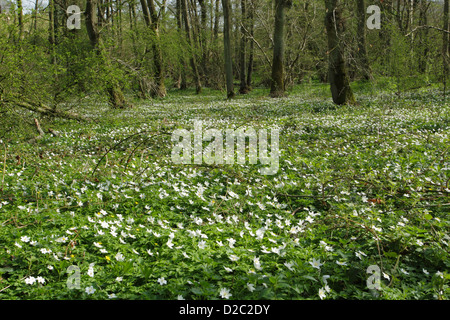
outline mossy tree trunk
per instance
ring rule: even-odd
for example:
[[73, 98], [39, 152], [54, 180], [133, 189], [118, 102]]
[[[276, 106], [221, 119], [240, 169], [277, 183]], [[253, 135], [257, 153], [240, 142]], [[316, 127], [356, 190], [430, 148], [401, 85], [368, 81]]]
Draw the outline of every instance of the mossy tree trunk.
[[325, 23], [327, 35], [328, 45], [329, 69], [328, 73], [333, 102], [339, 105], [346, 104], [354, 104], [355, 102], [354, 96], [350, 86], [349, 78], [347, 72], [344, 57], [344, 47], [342, 37], [345, 26], [342, 17], [342, 5], [340, 0], [325, 0], [326, 11], [325, 18]]
[[273, 60], [272, 65], [271, 84], [270, 97], [280, 97], [285, 95], [285, 88], [284, 79], [285, 75], [284, 68], [284, 61], [285, 41], [284, 36], [285, 16], [285, 12], [286, 8], [289, 8], [292, 4], [292, 0], [275, 0], [275, 16], [274, 37]]

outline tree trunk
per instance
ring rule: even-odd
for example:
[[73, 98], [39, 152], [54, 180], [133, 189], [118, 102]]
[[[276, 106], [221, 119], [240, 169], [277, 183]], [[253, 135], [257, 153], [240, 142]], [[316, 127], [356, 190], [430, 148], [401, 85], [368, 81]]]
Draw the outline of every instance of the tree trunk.
[[[420, 50], [423, 50], [419, 55], [419, 72], [423, 73], [427, 73], [428, 55], [429, 50], [428, 45], [428, 28], [424, 28], [419, 34], [420, 40]], [[423, 26], [428, 24], [427, 12], [428, 8], [428, 1], [424, 0], [421, 0], [420, 6], [420, 10], [419, 25]]]
[[[190, 23], [187, 4], [187, 0], [181, 0], [181, 6], [183, 17], [185, 28], [186, 35], [189, 47], [192, 49], [193, 45], [192, 37], [191, 32]], [[197, 94], [201, 93], [201, 89], [202, 89], [201, 85], [200, 76], [198, 68], [196, 59], [195, 54], [194, 52], [191, 52], [190, 57], [190, 62], [192, 70], [194, 75], [194, 79], [196, 87], [196, 92]]]
[[[413, 26], [414, 22], [414, 17], [415, 5], [414, 7], [415, 0], [409, 0], [408, 13], [409, 22], [410, 30], [411, 31], [415, 28]], [[411, 66], [413, 66], [413, 62], [414, 50], [414, 32], [410, 32], [411, 33], [410, 38], [410, 56]]]
[[361, 77], [365, 80], [370, 80], [370, 76], [371, 74], [369, 65], [368, 60], [366, 46], [366, 8], [364, 0], [357, 0], [357, 34], [358, 49], [357, 58], [358, 66], [357, 66], [360, 70]]
[[[111, 68], [111, 64], [101, 40], [99, 32], [97, 26], [97, 0], [87, 0], [86, 5], [85, 15], [85, 19], [86, 27], [91, 44], [107, 67], [107, 71]], [[108, 78], [107, 83], [107, 91], [109, 95], [109, 99], [110, 103], [113, 108], [125, 108], [130, 106], [126, 101], [125, 97], [118, 83], [117, 79], [112, 75], [107, 75]]]
[[200, 7], [201, 12], [200, 27], [199, 34], [200, 46], [202, 54], [201, 63], [201, 68], [204, 82], [207, 87], [208, 85], [208, 47], [207, 38], [208, 40], [207, 33], [207, 7], [206, 0], [198, 0]]
[[[248, 57], [248, 61], [247, 80], [246, 78], [247, 85], [247, 89], [251, 91], [252, 85], [253, 61], [254, 57], [254, 42], [250, 41]], [[255, 11], [254, 4], [255, 0], [248, 0], [250, 4], [247, 11], [248, 11], [248, 22], [250, 35], [253, 39], [254, 35], [254, 9]]]
[[35, 6], [33, 14], [34, 23], [33, 26], [33, 30], [35, 34], [37, 30], [37, 14], [39, 2], [39, 0], [35, 0]]
[[150, 24], [146, 26], [149, 26], [152, 33], [153, 38], [152, 42], [153, 62], [154, 62], [155, 72], [156, 86], [152, 88], [151, 93], [153, 97], [158, 97], [162, 98], [166, 96], [165, 79], [163, 64], [162, 52], [160, 44], [159, 27], [159, 18], [154, 1], [155, 0], [147, 0], [148, 10], [150, 16], [149, 20]]
[[325, 0], [326, 11], [325, 22], [328, 43], [329, 69], [328, 75], [333, 101], [339, 105], [356, 103], [350, 85], [344, 59], [344, 50], [341, 38], [344, 28], [344, 22], [342, 19], [342, 8], [340, 0]]
[[24, 32], [23, 13], [23, 9], [22, 0], [17, 0], [18, 21], [19, 33], [18, 38], [20, 42], [23, 38]]
[[51, 63], [56, 66], [56, 56], [55, 52], [56, 40], [56, 26], [55, 22], [56, 18], [55, 15], [56, 13], [55, 0], [50, 0], [49, 5], [49, 40], [51, 51]]
[[215, 0], [215, 6], [214, 23], [214, 39], [215, 41], [218, 37], [219, 29], [220, 9], [220, 1], [222, 0]]
[[[447, 78], [449, 74], [450, 54], [450, 34], [445, 32], [443, 32], [443, 45], [442, 49], [443, 67], [443, 71], [444, 93], [444, 97], [445, 95], [446, 86], [447, 82]], [[450, 31], [449, 28], [449, 0], [445, 0], [444, 5], [444, 14], [443, 18], [444, 22], [443, 25], [443, 29], [446, 31]]]
[[223, 13], [224, 17], [224, 30], [223, 28], [224, 36], [224, 48], [225, 68], [226, 82], [227, 98], [230, 99], [235, 96], [233, 80], [233, 75], [232, 58], [230, 33], [231, 25], [231, 6], [229, 0], [222, 0]]
[[[180, 66], [179, 83], [178, 87], [180, 90], [184, 90], [187, 88], [186, 71], [186, 62], [183, 55], [180, 58]], [[183, 26], [182, 23], [182, 6], [181, 2], [185, 0], [176, 0], [176, 13], [177, 27], [180, 39], [181, 39]]]
[[389, 65], [389, 60], [391, 45], [391, 20], [387, 17], [392, 17], [393, 10], [393, 0], [385, 0], [380, 2], [381, 12], [381, 23], [382, 27], [379, 32], [379, 36], [384, 53], [386, 58], [382, 60], [385, 65]]
[[275, 0], [275, 15], [274, 38], [273, 58], [272, 67], [271, 84], [270, 97], [277, 97], [284, 96], [285, 92], [284, 77], [285, 77], [284, 66], [284, 48], [285, 44], [284, 37], [285, 13], [285, 9], [291, 6], [292, 4], [291, 0]]
[[151, 23], [150, 13], [146, 0], [140, 0], [141, 5], [143, 13], [145, 23], [147, 27], [150, 27]]
[[248, 90], [246, 78], [246, 52], [247, 42], [245, 33], [247, 22], [246, 10], [247, 2], [246, 0], [241, 0], [241, 11], [242, 19], [241, 17], [240, 40], [239, 56], [240, 78], [240, 87], [239, 92], [242, 94], [247, 94], [249, 90]]

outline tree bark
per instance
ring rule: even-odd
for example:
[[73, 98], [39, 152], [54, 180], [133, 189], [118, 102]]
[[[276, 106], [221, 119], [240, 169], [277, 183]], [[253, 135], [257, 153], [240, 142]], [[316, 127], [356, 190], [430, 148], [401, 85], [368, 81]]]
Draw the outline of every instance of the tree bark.
[[[248, 60], [248, 66], [246, 84], [247, 82], [247, 89], [250, 90], [252, 89], [252, 81], [254, 53], [254, 41], [250, 41], [249, 47]], [[247, 12], [248, 10], [248, 21], [250, 37], [254, 39], [254, 12], [255, 0], [248, 0], [250, 5], [249, 6]]]
[[270, 97], [280, 97], [285, 95], [285, 90], [284, 79], [285, 75], [284, 68], [284, 53], [285, 41], [284, 37], [285, 15], [285, 9], [291, 6], [292, 4], [291, 0], [275, 0], [275, 15], [274, 38], [273, 58], [272, 65], [271, 84]]
[[[191, 32], [190, 23], [187, 4], [187, 0], [181, 0], [181, 6], [187, 40], [189, 46], [192, 50], [193, 44]], [[192, 70], [194, 75], [194, 79], [196, 88], [196, 92], [197, 94], [201, 93], [202, 88], [200, 78], [200, 76], [195, 55], [195, 53], [191, 52], [190, 57], [190, 62]]]
[[[179, 60], [180, 66], [180, 71], [178, 83], [178, 87], [180, 90], [184, 90], [187, 88], [186, 71], [186, 62], [184, 56], [182, 55]], [[185, 0], [176, 0], [176, 13], [177, 27], [180, 39], [181, 39], [182, 35], [183, 28], [182, 19], [182, 6], [181, 2]]]
[[224, 17], [224, 25], [223, 29], [224, 35], [224, 47], [225, 69], [226, 82], [227, 98], [230, 99], [235, 96], [233, 80], [232, 52], [231, 51], [231, 37], [230, 39], [231, 33], [231, 6], [229, 0], [222, 0], [223, 13]]
[[23, 7], [22, 0], [17, 0], [18, 21], [19, 33], [18, 38], [20, 42], [23, 38], [24, 32], [23, 13]]
[[54, 20], [55, 22], [55, 13], [56, 9], [55, 8], [55, 4], [54, 0], [50, 0], [49, 5], [49, 41], [51, 49], [51, 58], [52, 64], [56, 64], [56, 57], [55, 53], [56, 39], [55, 33], [56, 33]]
[[35, 6], [33, 14], [34, 23], [33, 24], [33, 30], [36, 34], [37, 28], [37, 14], [39, 2], [39, 0], [35, 0]]
[[391, 21], [389, 17], [393, 17], [392, 13], [394, 10], [393, 4], [393, 0], [385, 0], [380, 2], [381, 14], [381, 23], [382, 27], [379, 33], [379, 38], [381, 41], [385, 53], [386, 59], [382, 60], [385, 65], [389, 65], [389, 57], [392, 43], [390, 27]]
[[368, 61], [366, 46], [366, 8], [364, 0], [357, 0], [357, 34], [358, 49], [357, 58], [358, 66], [361, 75], [364, 80], [370, 80], [371, 73]]
[[[429, 50], [428, 45], [428, 36], [429, 32], [428, 28], [423, 29], [419, 34], [420, 44], [420, 50], [422, 51], [419, 55], [419, 72], [423, 73], [427, 73], [428, 55]], [[428, 11], [428, 0], [421, 0], [420, 7], [420, 11], [419, 24], [420, 26], [427, 25], [428, 23], [427, 11]]]
[[[443, 68], [443, 72], [444, 92], [444, 96], [445, 94], [446, 86], [447, 82], [447, 78], [449, 74], [450, 54], [450, 34], [445, 32], [443, 32], [443, 44], [442, 48]], [[449, 0], [445, 0], [444, 4], [443, 29], [446, 31], [450, 31], [449, 28]]]
[[355, 100], [350, 85], [344, 59], [344, 50], [341, 37], [344, 29], [344, 22], [342, 18], [342, 8], [340, 0], [325, 0], [326, 11], [325, 20], [325, 25], [327, 34], [329, 63], [329, 81], [333, 102], [339, 105], [346, 104], [354, 104]]
[[200, 63], [203, 78], [202, 78], [206, 86], [208, 86], [208, 45], [207, 40], [208, 42], [207, 31], [207, 7], [206, 0], [197, 0], [200, 6], [201, 14], [199, 36], [201, 52], [202, 52], [201, 65]]
[[246, 12], [247, 8], [247, 0], [241, 0], [241, 17], [240, 40], [239, 56], [240, 78], [240, 86], [239, 93], [243, 94], [247, 94], [249, 90], [248, 90], [246, 78], [246, 55], [247, 39], [245, 31], [246, 29], [245, 25], [247, 25], [247, 16]]
[[222, 0], [215, 0], [215, 6], [214, 23], [214, 40], [216, 40], [218, 38], [219, 28], [220, 10], [219, 8], [220, 6], [220, 1]]
[[153, 0], [141, 0], [141, 5], [143, 9], [144, 20], [152, 35], [152, 42], [151, 46], [153, 55], [153, 62], [155, 70], [155, 76], [156, 84], [151, 89], [151, 93], [152, 97], [157, 97], [162, 98], [166, 96], [166, 91], [164, 79], [165, 74], [163, 64], [162, 52], [160, 44], [159, 27], [159, 17]]

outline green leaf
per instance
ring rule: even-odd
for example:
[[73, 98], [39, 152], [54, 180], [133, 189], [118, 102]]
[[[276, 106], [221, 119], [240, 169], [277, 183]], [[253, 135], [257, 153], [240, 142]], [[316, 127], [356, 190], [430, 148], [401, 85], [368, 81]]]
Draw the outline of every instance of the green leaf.
[[202, 290], [199, 288], [192, 288], [191, 291], [192, 292], [197, 295], [201, 295], [203, 294], [203, 290]]
[[383, 254], [387, 257], [393, 258], [397, 258], [398, 254], [395, 252], [386, 252]]
[[318, 281], [318, 280], [311, 276], [307, 275], [306, 275], [302, 277], [316, 282]]

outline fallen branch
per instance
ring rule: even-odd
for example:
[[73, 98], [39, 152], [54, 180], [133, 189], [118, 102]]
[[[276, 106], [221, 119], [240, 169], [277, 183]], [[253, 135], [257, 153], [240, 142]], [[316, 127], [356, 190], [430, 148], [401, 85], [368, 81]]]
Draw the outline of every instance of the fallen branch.
[[58, 117], [62, 118], [75, 120], [80, 121], [89, 121], [89, 120], [76, 114], [69, 112], [52, 108], [49, 107], [41, 103], [35, 103], [23, 101], [11, 100], [3, 100], [2, 103], [7, 105], [16, 106], [35, 112], [54, 117]]
[[59, 133], [56, 131], [50, 128], [48, 130], [49, 134], [50, 133], [55, 137], [59, 137]]
[[43, 130], [42, 130], [38, 121], [35, 117], [34, 119], [34, 122], [36, 126], [36, 128], [39, 134], [38, 136], [34, 138], [29, 140], [28, 142], [30, 143], [34, 143], [39, 140], [43, 138], [45, 134]]
[[42, 130], [38, 121], [35, 117], [34, 119], [34, 122], [36, 126], [37, 130], [39, 134], [38, 138], [41, 139], [45, 134], [43, 130]]

